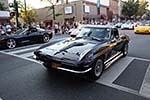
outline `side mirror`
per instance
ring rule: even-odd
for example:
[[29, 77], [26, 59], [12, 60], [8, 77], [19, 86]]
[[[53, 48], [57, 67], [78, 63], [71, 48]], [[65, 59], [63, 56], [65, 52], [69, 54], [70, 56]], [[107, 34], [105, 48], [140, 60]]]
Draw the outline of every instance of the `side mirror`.
[[109, 42], [111, 43], [115, 43], [117, 41], [114, 39]]
[[31, 32], [29, 31], [25, 34], [29, 35]]

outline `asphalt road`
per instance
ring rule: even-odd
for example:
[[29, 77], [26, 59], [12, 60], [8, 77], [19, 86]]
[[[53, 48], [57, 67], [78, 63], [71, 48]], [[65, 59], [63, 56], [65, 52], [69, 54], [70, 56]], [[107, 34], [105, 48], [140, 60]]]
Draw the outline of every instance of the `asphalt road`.
[[150, 34], [134, 34], [133, 30], [122, 30], [119, 32], [125, 34], [129, 35], [130, 39], [129, 48], [129, 52], [128, 56], [135, 57], [137, 57], [145, 59], [149, 59], [150, 61]]
[[[112, 65], [109, 69], [105, 71], [101, 78], [97, 82], [92, 82], [85, 79], [83, 75], [79, 76], [75, 74], [70, 73], [61, 71], [49, 72], [40, 64], [33, 60], [32, 61], [32, 56], [31, 52], [35, 49], [42, 44], [36, 44], [28, 46], [24, 46], [20, 47], [10, 50], [1, 50], [0, 55], [0, 99], [7, 100], [149, 100], [150, 94], [145, 95], [144, 83], [145, 83], [144, 78], [145, 74], [149, 67], [150, 61], [143, 61], [143, 59], [150, 59], [150, 46], [147, 45], [150, 43], [150, 35], [136, 35], [131, 31], [123, 30], [122, 33], [130, 36], [131, 41], [129, 47], [129, 53], [127, 57], [123, 58], [116, 63]], [[140, 82], [139, 90], [135, 90], [130, 84], [129, 80], [134, 84], [134, 82]], [[52, 39], [58, 39], [67, 36], [63, 36], [57, 35]], [[145, 70], [141, 69], [140, 64], [145, 65]], [[131, 75], [135, 75], [137, 81], [135, 81], [135, 77], [127, 78]], [[129, 88], [128, 84], [122, 85], [121, 82], [125, 83], [129, 83]], [[139, 81], [137, 78], [143, 74]], [[139, 62], [135, 61], [135, 58], [139, 60]], [[133, 67], [131, 66], [139, 66], [139, 68]], [[137, 73], [142, 72], [139, 74]]]

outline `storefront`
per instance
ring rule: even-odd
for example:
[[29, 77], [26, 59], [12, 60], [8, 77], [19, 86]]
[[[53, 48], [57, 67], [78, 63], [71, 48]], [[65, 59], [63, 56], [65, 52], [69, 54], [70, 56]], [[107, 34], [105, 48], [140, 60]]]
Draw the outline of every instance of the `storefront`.
[[[67, 22], [79, 21], [88, 20], [86, 19], [91, 20], [98, 20], [107, 18], [107, 14], [108, 14], [109, 7], [104, 5], [100, 5], [100, 9], [99, 9], [100, 14], [99, 15], [97, 10], [98, 10], [96, 6], [96, 3], [91, 2], [85, 0], [81, 0], [77, 1], [70, 2], [67, 4], [62, 4], [55, 6], [55, 14], [60, 14], [60, 16], [56, 16], [56, 21], [60, 22], [69, 21]], [[47, 18], [51, 18], [51, 20], [53, 16], [52, 15], [52, 9], [51, 11], [46, 8], [40, 8], [42, 9], [38, 9], [36, 10], [38, 17], [37, 21], [38, 20], [40, 22]]]
[[10, 22], [10, 18], [9, 20], [10, 16], [10, 15], [9, 11], [0, 11], [0, 23], [2, 24], [3, 23], [4, 24]]

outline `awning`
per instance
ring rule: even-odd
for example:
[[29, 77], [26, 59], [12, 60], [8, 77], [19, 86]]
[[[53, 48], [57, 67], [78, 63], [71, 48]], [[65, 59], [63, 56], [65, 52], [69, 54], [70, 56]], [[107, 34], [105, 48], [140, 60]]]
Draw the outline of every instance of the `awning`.
[[102, 15], [88, 14], [84, 14], [83, 17], [86, 18], [95, 18], [106, 19], [107, 18], [106, 15], [102, 14]]
[[54, 20], [50, 19], [46, 19], [42, 22], [45, 23], [50, 23]]
[[83, 17], [88, 18], [100, 18], [100, 15], [90, 14], [84, 14]]
[[0, 11], [0, 18], [9, 18], [10, 16], [10, 12], [8, 11]]

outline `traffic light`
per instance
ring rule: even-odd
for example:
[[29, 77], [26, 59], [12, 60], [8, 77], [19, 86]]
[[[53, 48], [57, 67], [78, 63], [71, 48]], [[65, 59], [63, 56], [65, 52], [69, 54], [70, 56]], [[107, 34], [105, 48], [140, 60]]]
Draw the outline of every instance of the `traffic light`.
[[10, 12], [10, 16], [13, 17], [15, 16], [15, 12]]

